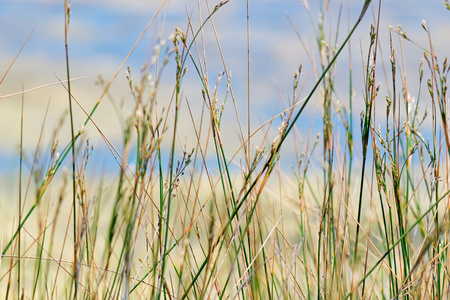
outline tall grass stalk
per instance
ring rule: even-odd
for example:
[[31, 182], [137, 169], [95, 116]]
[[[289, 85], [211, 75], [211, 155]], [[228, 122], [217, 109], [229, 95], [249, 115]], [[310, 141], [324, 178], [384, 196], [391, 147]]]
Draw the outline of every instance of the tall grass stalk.
[[72, 103], [72, 98], [70, 78], [69, 61], [68, 41], [69, 33], [69, 26], [70, 16], [71, 10], [69, 1], [65, 0], [64, 4], [65, 18], [65, 25], [64, 29], [65, 35], [65, 49], [66, 65], [67, 85], [69, 105], [69, 109], [71, 138], [72, 148], [71, 146], [72, 154], [72, 184], [73, 226], [73, 249], [74, 257], [73, 255], [74, 262], [73, 266], [74, 290], [74, 298], [77, 299], [78, 287], [78, 270], [77, 253], [78, 249], [77, 240], [77, 217], [76, 210], [77, 212], [76, 197], [76, 180], [77, 182], [76, 175], [75, 138], [74, 125]]
[[[20, 136], [19, 157], [19, 170], [18, 201], [18, 226], [20, 226], [22, 219], [22, 181], [23, 159], [23, 123], [24, 119], [23, 115], [24, 107], [24, 97], [22, 94], [21, 111]], [[17, 278], [18, 286], [17, 288], [18, 298], [20, 298], [21, 282], [21, 237], [20, 232], [17, 241], [17, 255], [18, 259], [17, 264]]]

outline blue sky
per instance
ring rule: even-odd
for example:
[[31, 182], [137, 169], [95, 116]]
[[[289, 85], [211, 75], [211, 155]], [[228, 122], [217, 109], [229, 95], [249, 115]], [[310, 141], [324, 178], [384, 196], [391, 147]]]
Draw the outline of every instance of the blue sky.
[[[252, 128], [256, 128], [271, 117], [274, 111], [281, 112], [283, 105], [276, 110], [277, 101], [281, 96], [286, 102], [292, 94], [292, 76], [301, 62], [304, 66], [300, 84], [305, 83], [304, 97], [315, 79], [313, 66], [289, 22], [291, 18], [302, 39], [313, 53], [317, 53], [313, 28], [317, 23], [321, 1], [308, 1], [313, 25], [301, 0], [254, 0], [250, 3], [250, 24]], [[94, 84], [99, 74], [107, 80], [111, 78], [155, 12], [161, 1], [128, 0], [98, 1], [71, 1], [72, 9], [69, 42], [69, 49], [72, 77], [88, 77], [73, 83], [74, 94], [86, 109], [93, 106], [101, 94], [101, 89]], [[27, 37], [34, 32], [0, 88], [0, 96], [43, 85], [56, 82], [58, 77], [65, 78], [64, 25], [64, 1], [42, 0], [0, 0], [0, 67], [2, 75]], [[421, 46], [428, 46], [427, 36], [420, 26], [423, 18], [429, 26], [438, 57], [444, 57], [450, 48], [448, 29], [450, 25], [450, 15], [440, 0], [402, 0], [398, 1], [382, 1], [380, 37], [385, 63], [388, 63], [388, 26], [401, 24], [404, 30]], [[246, 124], [247, 89], [246, 1], [231, 0], [213, 17], [227, 66], [232, 73], [231, 81], [242, 123]], [[184, 31], [188, 23], [187, 12], [192, 15], [193, 28], [199, 28], [199, 19], [207, 16], [205, 1], [201, 1], [201, 18], [196, 0], [173, 0], [165, 5], [126, 64], [137, 77], [141, 66], [149, 58], [156, 36], [165, 39], [178, 27]], [[25, 94], [25, 146], [31, 154], [37, 144], [47, 105], [50, 101], [42, 145], [47, 148], [54, 129], [62, 113], [67, 107], [67, 98], [62, 87], [58, 85]], [[17, 149], [19, 142], [20, 106], [21, 95], [0, 100], [0, 137], [3, 142], [0, 146], [0, 170], [17, 169]], [[352, 40], [352, 61], [355, 77], [355, 124], [359, 124], [359, 113], [362, 107], [360, 74], [362, 74], [361, 49], [366, 54], [369, 28], [374, 19], [370, 8]], [[348, 29], [348, 18], [352, 25], [359, 14], [363, 1], [331, 1], [326, 22], [327, 32], [334, 37], [339, 9], [342, 2], [342, 13], [339, 40], [343, 39]], [[104, 133], [114, 144], [121, 145], [120, 127], [109, 100], [104, 99], [96, 115], [96, 120]], [[205, 26], [205, 41], [209, 80], [212, 88], [223, 67], [211, 25]], [[423, 53], [419, 48], [404, 41], [406, 63], [412, 95], [417, 92], [417, 70]], [[183, 94], [194, 109], [201, 109], [201, 87], [192, 65], [188, 65], [189, 71], [183, 85]], [[336, 90], [343, 103], [348, 96], [348, 55], [344, 54], [338, 62], [338, 78]], [[238, 145], [236, 120], [230, 100], [224, 118], [231, 125], [224, 133], [232, 148]], [[131, 101], [123, 68], [111, 88], [111, 92], [117, 100]], [[315, 113], [314, 133], [321, 132], [320, 103], [312, 101], [305, 118], [301, 120], [300, 128], [309, 129], [311, 116]], [[164, 71], [160, 99], [169, 98], [173, 86], [173, 64]], [[92, 128], [88, 128], [90, 139], [101, 144], [100, 135]], [[85, 119], [79, 108], [74, 117], [77, 128]], [[69, 134], [60, 134], [60, 146], [66, 145]], [[180, 133], [187, 142], [193, 129]], [[214, 7], [218, 1], [210, 1], [210, 8]], [[67, 121], [61, 130], [68, 130]], [[374, 1], [374, 8], [378, 7], [378, 1]], [[395, 36], [396, 48], [400, 44]], [[380, 76], [379, 81], [385, 83], [384, 79]], [[271, 132], [276, 135], [276, 127]]]

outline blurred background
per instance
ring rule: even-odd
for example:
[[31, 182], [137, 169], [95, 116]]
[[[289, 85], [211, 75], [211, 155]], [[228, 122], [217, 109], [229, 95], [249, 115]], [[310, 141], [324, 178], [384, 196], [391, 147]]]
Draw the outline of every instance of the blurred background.
[[[188, 34], [188, 42], [192, 36], [188, 23], [195, 32], [219, 1], [188, 0], [156, 1], [140, 0], [71, 1], [71, 13], [69, 33], [69, 53], [71, 78], [80, 78], [72, 82], [72, 93], [86, 111], [90, 111], [103, 94], [103, 86], [98, 84], [100, 76], [107, 83], [119, 72], [109, 90], [111, 97], [104, 97], [93, 118], [103, 133], [117, 149], [121, 148], [122, 134], [119, 117], [114, 110], [114, 104], [123, 103], [123, 115], [131, 114], [134, 104], [125, 74], [126, 66], [130, 67], [133, 78], [139, 79], [141, 67], [152, 58], [157, 40], [167, 40], [177, 27]], [[4, 75], [25, 41], [29, 39], [0, 86], [0, 174], [9, 178], [18, 171], [22, 96], [24, 100], [24, 142], [25, 152], [31, 160], [37, 148], [42, 152], [49, 151], [54, 134], [59, 141], [59, 147], [65, 146], [70, 139], [67, 95], [63, 85], [56, 84], [20, 95], [7, 96], [21, 91], [44, 86], [66, 79], [64, 36], [64, 1], [48, 0], [0, 0], [0, 76]], [[315, 36], [321, 12], [326, 11], [324, 27], [327, 35], [325, 41], [336, 41], [340, 44], [359, 16], [364, 0], [327, 1], [277, 0], [249, 0], [251, 130], [255, 129], [291, 103], [293, 75], [300, 63], [304, 66], [299, 85], [306, 85], [300, 97], [305, 97], [315, 82], [320, 65], [317, 42]], [[399, 36], [393, 32], [393, 39], [399, 59], [406, 60], [400, 67], [409, 77], [412, 98], [418, 91], [418, 71], [424, 48], [429, 49], [428, 37], [421, 24], [424, 19], [429, 27], [436, 53], [442, 60], [450, 48], [450, 16], [441, 0], [403, 0], [399, 1], [381, 1], [380, 44], [380, 57], [389, 71], [389, 25], [396, 30], [398, 25], [416, 45], [404, 40], [400, 43]], [[202, 38], [198, 40], [198, 47], [204, 42], [208, 78], [212, 90], [220, 73], [226, 68], [230, 73], [235, 103], [245, 133], [247, 121], [247, 1], [231, 0], [212, 17], [223, 56], [222, 60], [211, 21], [206, 24]], [[370, 26], [374, 20], [380, 1], [374, 1], [351, 41], [351, 59], [347, 48], [337, 62], [335, 94], [342, 105], [348, 105], [349, 91], [349, 65], [353, 67], [355, 147], [360, 147], [359, 114], [363, 107], [363, 64], [367, 59]], [[187, 63], [188, 71], [182, 84], [183, 102], [188, 102], [194, 114], [200, 114], [203, 103], [200, 80], [192, 64]], [[237, 149], [242, 142], [239, 138], [239, 128], [232, 100], [228, 99], [225, 108], [223, 124], [228, 125], [222, 130], [230, 148]], [[170, 62], [162, 72], [158, 100], [159, 107], [168, 107], [175, 82], [175, 65], [171, 55]], [[312, 123], [313, 136], [321, 132], [321, 104], [319, 98], [308, 105], [307, 112], [298, 125], [307, 134]], [[116, 165], [96, 128], [89, 124], [86, 130], [96, 155], [108, 164]], [[196, 145], [189, 137], [194, 131], [188, 126], [180, 126], [180, 136], [187, 150]], [[376, 81], [383, 83], [379, 98], [384, 104], [386, 79], [380, 66]], [[80, 128], [86, 116], [75, 103], [75, 128]], [[120, 66], [148, 24], [150, 24], [142, 39], [120, 70]], [[272, 141], [282, 120], [278, 118], [271, 130], [272, 136], [267, 140]], [[192, 123], [185, 105], [182, 111], [182, 122]], [[226, 89], [226, 77], [221, 84], [222, 98]], [[172, 45], [169, 39], [165, 44], [171, 49]], [[11, 185], [4, 181], [3, 189]], [[254, 145], [260, 143], [256, 135]], [[291, 146], [285, 145], [288, 154]]]

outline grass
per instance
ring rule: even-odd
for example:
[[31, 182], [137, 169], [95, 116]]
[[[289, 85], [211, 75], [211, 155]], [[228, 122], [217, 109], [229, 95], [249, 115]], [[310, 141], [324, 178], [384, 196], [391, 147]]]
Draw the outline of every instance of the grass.
[[[67, 79], [58, 81], [67, 91], [69, 113], [61, 118], [60, 125], [69, 119], [71, 134], [55, 130], [53, 142], [48, 152], [43, 152], [40, 138], [33, 157], [27, 157], [23, 148], [23, 91], [19, 159], [17, 213], [2, 228], [0, 276], [1, 295], [6, 298], [169, 299], [370, 299], [374, 298], [441, 299], [449, 297], [449, 209], [448, 163], [450, 156], [450, 140], [447, 110], [447, 59], [438, 58], [433, 47], [432, 37], [425, 21], [422, 25], [430, 44], [420, 46], [400, 28], [390, 30], [389, 60], [384, 61], [379, 43], [381, 0], [373, 5], [376, 17], [368, 33], [370, 44], [360, 46], [363, 69], [363, 86], [354, 87], [353, 65], [349, 64], [349, 103], [340, 100], [336, 88], [339, 79], [336, 61], [352, 54], [350, 44], [354, 33], [372, 3], [368, 0], [361, 4], [360, 14], [344, 37], [338, 38], [339, 28], [330, 33], [324, 26], [329, 15], [328, 1], [323, 1], [315, 38], [319, 61], [315, 63], [315, 83], [306, 91], [302, 65], [293, 70], [292, 96], [280, 114], [276, 113], [259, 128], [251, 129], [250, 59], [248, 55], [247, 128], [243, 127], [236, 104], [231, 77], [223, 56], [216, 58], [223, 62], [223, 72], [211, 83], [206, 64], [203, 34], [206, 26], [211, 26], [221, 49], [213, 18], [230, 2], [226, 0], [209, 9], [199, 28], [194, 28], [189, 16], [189, 26], [184, 30], [177, 28], [168, 40], [156, 39], [152, 55], [137, 75], [128, 67], [125, 74], [134, 108], [131, 114], [123, 114], [119, 104], [116, 109], [123, 131], [120, 149], [97, 127], [95, 111], [106, 96], [113, 101], [110, 88], [132, 52], [163, 7], [163, 3], [110, 81], [98, 80], [103, 92], [93, 109], [88, 110], [72, 95], [70, 65], [70, 4], [65, 1], [65, 38]], [[95, 128], [116, 161], [115, 177], [103, 171], [89, 173], [91, 153], [97, 145], [91, 145], [84, 129], [74, 130], [74, 109], [85, 113], [84, 125]], [[183, 94], [185, 76], [194, 76], [201, 85], [202, 105], [200, 111], [195, 111]], [[312, 125], [306, 134], [304, 117], [312, 99], [321, 102], [322, 131], [315, 133]], [[416, 78], [407, 78], [404, 50], [419, 46], [424, 55]], [[168, 100], [160, 97], [161, 75], [172, 64], [175, 69], [172, 97]], [[355, 140], [355, 90], [362, 90], [363, 109], [360, 115], [360, 140]], [[297, 161], [286, 161], [294, 170], [285, 172], [283, 151], [288, 143], [295, 146]], [[241, 143], [235, 150], [228, 146], [223, 134], [234, 125]], [[195, 147], [187, 150], [180, 132], [180, 126], [192, 128]], [[408, 84], [420, 85], [415, 104], [408, 91]], [[235, 113], [236, 124], [224, 124], [226, 113]], [[70, 136], [67, 146], [60, 147], [56, 136]], [[306, 2], [302, 2], [314, 27], [314, 18]], [[249, 28], [252, 23], [247, 22], [247, 46], [250, 51]], [[190, 116], [191, 123], [185, 124], [181, 114]], [[381, 68], [388, 70], [384, 76], [377, 74]], [[395, 49], [393, 39], [398, 39], [400, 47]], [[63, 165], [70, 165], [70, 171], [63, 172]], [[30, 171], [26, 181], [24, 164]], [[387, 79], [385, 83], [377, 83], [379, 77]], [[342, 9], [337, 16], [340, 25]]]

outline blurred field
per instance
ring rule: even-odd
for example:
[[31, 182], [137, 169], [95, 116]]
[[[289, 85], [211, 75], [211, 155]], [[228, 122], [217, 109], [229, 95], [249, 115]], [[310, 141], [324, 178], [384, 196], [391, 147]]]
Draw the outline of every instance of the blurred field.
[[[448, 65], [445, 55], [450, 47], [447, 36], [449, 2], [426, 5], [418, 1], [396, 4], [380, 1], [349, 1], [343, 4], [332, 1], [241, 2], [229, 1], [187, 4], [180, 0], [175, 3], [114, 2], [100, 14], [101, 3], [59, 3], [59, 11], [52, 1], [35, 4], [36, 14], [27, 17], [39, 23], [39, 11], [53, 15], [45, 26], [25, 35], [19, 30], [7, 34], [24, 37], [13, 47], [5, 42], [7, 61], [2, 57], [3, 78], [0, 82], [1, 111], [0, 210], [2, 225], [0, 272], [0, 298], [167, 299], [387, 299], [443, 299], [449, 296], [449, 173], [450, 145], [447, 86]], [[391, 24], [394, 16], [408, 14], [405, 24]], [[18, 12], [19, 6], [0, 4], [0, 8]], [[52, 50], [58, 42], [58, 51], [39, 50], [38, 44]], [[108, 35], [120, 40], [119, 45], [110, 41]]]

